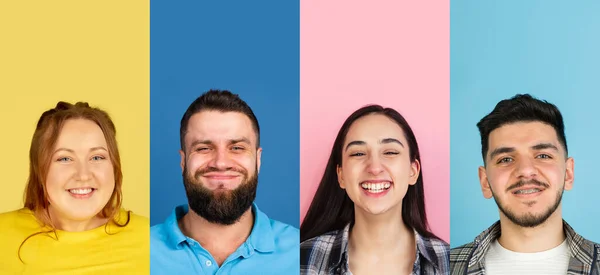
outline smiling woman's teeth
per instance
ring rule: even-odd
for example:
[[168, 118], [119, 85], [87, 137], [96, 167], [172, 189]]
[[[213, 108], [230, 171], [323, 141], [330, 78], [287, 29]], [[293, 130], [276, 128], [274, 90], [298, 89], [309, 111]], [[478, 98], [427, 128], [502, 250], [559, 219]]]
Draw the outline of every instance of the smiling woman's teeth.
[[535, 188], [533, 189], [527, 189], [515, 191], [514, 194], [529, 194], [539, 192], [542, 190]]
[[388, 182], [384, 183], [362, 183], [361, 186], [364, 190], [366, 190], [371, 193], [379, 193], [384, 191], [390, 188], [391, 184]]
[[85, 188], [81, 189], [69, 189], [69, 192], [75, 194], [83, 195], [91, 193], [93, 189], [91, 188]]

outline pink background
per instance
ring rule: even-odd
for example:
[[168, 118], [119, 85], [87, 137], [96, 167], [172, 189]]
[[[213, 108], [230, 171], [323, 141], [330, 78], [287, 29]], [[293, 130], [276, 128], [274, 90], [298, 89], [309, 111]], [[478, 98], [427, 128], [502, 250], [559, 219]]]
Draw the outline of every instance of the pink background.
[[344, 120], [355, 110], [365, 105], [373, 103], [396, 109], [407, 119], [416, 135], [421, 152], [428, 219], [433, 232], [444, 240], [449, 241], [449, 36], [449, 1], [380, 1], [300, 0], [300, 7], [300, 156], [301, 220], [303, 219], [322, 176], [335, 137]]

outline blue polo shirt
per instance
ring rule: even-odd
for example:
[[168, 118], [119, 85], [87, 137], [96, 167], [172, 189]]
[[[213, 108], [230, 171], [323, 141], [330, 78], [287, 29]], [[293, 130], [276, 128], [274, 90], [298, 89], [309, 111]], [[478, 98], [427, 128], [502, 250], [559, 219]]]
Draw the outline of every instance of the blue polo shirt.
[[218, 266], [211, 254], [196, 241], [184, 235], [178, 225], [178, 220], [184, 216], [189, 210], [187, 205], [177, 206], [164, 223], [151, 227], [151, 233], [150, 262], [151, 274], [166, 274], [170, 275], [199, 274], [211, 275], [218, 274], [287, 274], [299, 274], [299, 230], [292, 226], [270, 219], [253, 204], [252, 209], [254, 216], [254, 224], [250, 235], [242, 245], [223, 262], [222, 266]]

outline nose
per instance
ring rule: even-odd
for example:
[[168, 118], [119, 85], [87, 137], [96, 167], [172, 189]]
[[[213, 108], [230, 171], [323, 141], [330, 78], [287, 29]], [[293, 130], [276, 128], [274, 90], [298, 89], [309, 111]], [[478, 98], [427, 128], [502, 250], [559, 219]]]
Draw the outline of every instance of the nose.
[[376, 155], [374, 154], [369, 158], [367, 168], [367, 172], [373, 175], [377, 175], [384, 171], [380, 158]]
[[87, 162], [84, 161], [79, 163], [77, 170], [77, 177], [79, 181], [87, 181], [91, 179], [91, 173], [89, 165]]
[[218, 150], [215, 150], [211, 160], [209, 161], [208, 166], [219, 170], [227, 170], [232, 167], [230, 156], [229, 156], [227, 151], [222, 149]]
[[522, 158], [518, 161], [517, 166], [516, 174], [517, 172], [517, 177], [521, 179], [526, 179], [533, 178], [538, 175], [537, 174], [537, 169], [535, 165], [534, 161], [528, 158]]

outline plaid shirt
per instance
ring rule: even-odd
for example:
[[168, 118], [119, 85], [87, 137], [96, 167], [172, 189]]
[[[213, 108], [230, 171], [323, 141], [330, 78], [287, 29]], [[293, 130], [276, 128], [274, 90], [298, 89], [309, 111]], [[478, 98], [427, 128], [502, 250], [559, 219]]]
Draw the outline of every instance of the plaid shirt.
[[[321, 275], [321, 274], [332, 275], [348, 275], [352, 273], [349, 271], [348, 256], [347, 252], [350, 226], [349, 224], [342, 230], [338, 230], [327, 233], [305, 241], [301, 243], [300, 252], [300, 274]], [[448, 258], [449, 256], [449, 245], [442, 240], [425, 238], [420, 235], [415, 231], [416, 243], [416, 260], [413, 266], [413, 270], [412, 274], [416, 275], [425, 274], [448, 274], [449, 270]]]
[[[451, 274], [456, 275], [462, 274], [475, 275], [485, 275], [485, 255], [491, 244], [495, 240], [500, 236], [501, 231], [500, 222], [498, 221], [475, 238], [474, 242], [452, 249], [450, 253], [450, 264]], [[563, 220], [563, 226], [571, 256], [568, 268], [567, 274], [572, 275], [590, 274], [591, 275], [600, 275], [599, 267], [600, 263], [600, 245], [585, 239], [579, 235]]]

